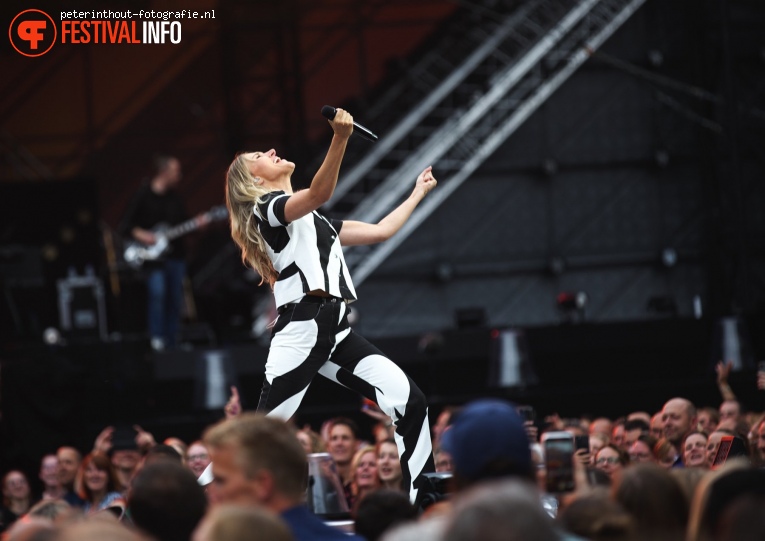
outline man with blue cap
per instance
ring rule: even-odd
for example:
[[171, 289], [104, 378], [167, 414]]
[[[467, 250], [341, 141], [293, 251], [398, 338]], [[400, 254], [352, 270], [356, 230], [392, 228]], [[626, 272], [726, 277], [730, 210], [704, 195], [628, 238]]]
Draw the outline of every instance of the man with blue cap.
[[453, 468], [453, 479], [455, 490], [461, 490], [480, 481], [505, 477], [516, 477], [535, 482], [535, 469], [533, 465], [529, 443], [522, 418], [510, 403], [496, 399], [482, 399], [470, 403], [456, 414], [452, 424], [444, 433], [440, 447], [452, 456]]

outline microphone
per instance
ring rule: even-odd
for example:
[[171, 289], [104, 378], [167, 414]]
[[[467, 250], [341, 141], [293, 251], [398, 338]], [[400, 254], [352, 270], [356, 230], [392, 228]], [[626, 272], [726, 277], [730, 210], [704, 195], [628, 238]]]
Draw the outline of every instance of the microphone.
[[[353, 123], [354, 129], [353, 133], [358, 135], [370, 141], [375, 142], [378, 140], [378, 136], [365, 127], [354, 121]], [[334, 120], [337, 112], [336, 108], [326, 105], [321, 108], [321, 115], [330, 120]]]

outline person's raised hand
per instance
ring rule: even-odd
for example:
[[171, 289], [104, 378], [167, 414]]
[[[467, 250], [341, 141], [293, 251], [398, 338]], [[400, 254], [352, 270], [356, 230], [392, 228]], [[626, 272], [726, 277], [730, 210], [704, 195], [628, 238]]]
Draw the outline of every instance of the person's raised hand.
[[717, 376], [717, 384], [726, 384], [732, 368], [733, 362], [729, 360], [724, 364], [721, 360], [717, 363], [715, 368]]
[[524, 422], [524, 429], [527, 435], [528, 439], [530, 443], [538, 443], [538, 429], [535, 425], [533, 421], [528, 420]]
[[374, 419], [387, 425], [391, 422], [391, 418], [381, 410], [377, 404], [373, 401], [368, 399], [364, 399], [361, 407], [361, 411], [370, 417]]
[[241, 414], [242, 410], [239, 394], [236, 386], [231, 386], [231, 395], [227, 403], [224, 408], [224, 411], [226, 419], [231, 419], [235, 418]]
[[136, 424], [132, 426], [136, 433], [135, 442], [140, 451], [145, 451], [155, 446], [156, 442], [152, 434]]
[[112, 447], [112, 439], [115, 428], [111, 426], [107, 426], [99, 433], [95, 440], [94, 444], [93, 451], [108, 454], [108, 453]]

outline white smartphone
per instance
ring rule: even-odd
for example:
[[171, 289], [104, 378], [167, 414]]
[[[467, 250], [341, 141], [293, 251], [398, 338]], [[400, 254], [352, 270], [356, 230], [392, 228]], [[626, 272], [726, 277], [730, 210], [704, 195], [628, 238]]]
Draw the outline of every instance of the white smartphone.
[[574, 467], [573, 460], [575, 447], [573, 434], [565, 431], [553, 431], [544, 433], [541, 440], [544, 451], [546, 474], [546, 491], [551, 494], [569, 492], [574, 491]]

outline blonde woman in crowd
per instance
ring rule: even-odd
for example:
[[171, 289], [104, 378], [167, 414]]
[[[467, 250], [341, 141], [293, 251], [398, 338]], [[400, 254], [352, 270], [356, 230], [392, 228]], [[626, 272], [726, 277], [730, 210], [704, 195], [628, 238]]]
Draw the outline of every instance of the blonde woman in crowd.
[[358, 450], [355, 454], [351, 464], [352, 478], [351, 495], [352, 501], [349, 502], [349, 508], [354, 509], [363, 498], [368, 494], [380, 488], [380, 482], [378, 476], [377, 453], [374, 446], [365, 446]]

